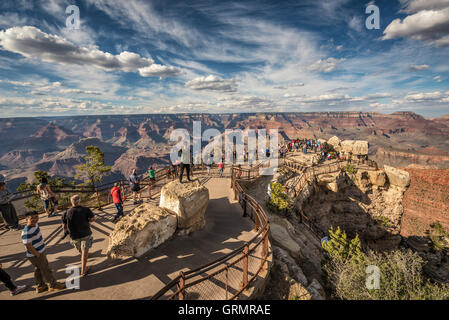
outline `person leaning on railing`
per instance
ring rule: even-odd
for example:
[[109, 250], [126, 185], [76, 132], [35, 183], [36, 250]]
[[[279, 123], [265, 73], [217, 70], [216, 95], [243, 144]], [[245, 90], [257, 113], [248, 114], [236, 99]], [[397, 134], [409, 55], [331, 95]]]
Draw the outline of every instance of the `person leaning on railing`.
[[4, 181], [0, 181], [0, 212], [2, 216], [4, 222], [7, 229], [20, 230], [19, 222], [16, 211], [14, 207], [11, 202], [14, 196], [6, 189], [6, 185]]

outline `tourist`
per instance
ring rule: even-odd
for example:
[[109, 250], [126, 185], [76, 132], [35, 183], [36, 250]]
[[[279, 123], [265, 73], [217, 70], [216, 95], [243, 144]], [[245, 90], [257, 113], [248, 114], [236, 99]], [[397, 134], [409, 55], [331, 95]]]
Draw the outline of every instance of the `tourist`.
[[26, 256], [34, 267], [34, 275], [36, 286], [36, 293], [41, 293], [45, 291], [58, 291], [66, 288], [65, 284], [60, 283], [56, 281], [49, 266], [46, 253], [46, 247], [38, 225], [39, 217], [38, 213], [35, 211], [25, 212], [26, 222], [27, 223], [22, 232], [22, 241], [26, 248]]
[[20, 230], [19, 222], [15, 208], [10, 201], [13, 199], [13, 195], [6, 189], [6, 185], [4, 181], [0, 181], [0, 212], [4, 222], [7, 229]]
[[133, 169], [132, 173], [129, 178], [129, 179], [131, 190], [133, 193], [133, 198], [134, 202], [133, 203], [134, 205], [140, 203], [141, 201], [141, 195], [140, 180], [137, 176], [136, 171], [136, 169]]
[[112, 188], [110, 192], [114, 203], [117, 209], [117, 213], [114, 217], [113, 222], [117, 222], [120, 217], [123, 216], [123, 199], [121, 189], [119, 183], [115, 183], [113, 188]]
[[88, 254], [89, 250], [92, 246], [93, 241], [92, 232], [90, 228], [90, 223], [95, 221], [95, 217], [92, 211], [87, 207], [82, 207], [80, 204], [80, 197], [77, 195], [73, 195], [71, 199], [72, 208], [67, 211], [64, 217], [64, 223], [69, 231], [72, 240], [71, 242], [81, 255], [81, 275], [86, 276], [89, 270], [87, 267]]
[[27, 287], [26, 285], [17, 286], [12, 282], [11, 278], [7, 272], [2, 269], [2, 265], [0, 262], [0, 281], [4, 283], [4, 284], [9, 290], [10, 291], [10, 295], [13, 296], [18, 294], [24, 291]]
[[237, 178], [240, 179], [241, 179], [242, 174], [243, 172], [242, 171], [241, 164], [239, 164], [238, 167], [238, 171]]
[[[48, 179], [44, 177], [40, 179], [40, 183], [37, 187], [36, 192], [37, 190], [37, 193], [43, 201], [44, 203], [45, 212], [46, 212], [48, 217], [50, 217], [56, 214], [58, 203], [55, 193], [53, 192], [48, 184]], [[53, 208], [51, 210], [50, 205], [53, 204]]]
[[189, 152], [184, 151], [186, 150], [181, 150], [181, 158], [180, 169], [179, 182], [183, 184], [182, 180], [184, 172], [185, 169], [186, 173], [186, 174], [188, 181], [192, 181], [190, 178], [190, 161]]
[[153, 167], [150, 167], [148, 171], [149, 179], [150, 181], [148, 185], [148, 202], [150, 202], [151, 198], [151, 187], [156, 183], [155, 174], [155, 169], [154, 171]]
[[220, 161], [218, 164], [219, 174], [221, 178], [223, 175], [224, 170], [224, 166], [223, 161]]

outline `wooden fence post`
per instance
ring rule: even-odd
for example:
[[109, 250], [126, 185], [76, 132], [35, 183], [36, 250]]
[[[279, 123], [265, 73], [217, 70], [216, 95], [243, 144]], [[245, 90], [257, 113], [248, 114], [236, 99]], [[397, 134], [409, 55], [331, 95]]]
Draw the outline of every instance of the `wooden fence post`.
[[243, 254], [244, 254], [243, 261], [243, 279], [241, 285], [242, 288], [245, 288], [248, 284], [248, 258], [249, 248], [248, 243], [245, 243]]
[[179, 292], [178, 297], [179, 300], [184, 300], [185, 296], [184, 297], [184, 292], [185, 280], [183, 272], [181, 270], [180, 275], [180, 279], [178, 284], [178, 288]]

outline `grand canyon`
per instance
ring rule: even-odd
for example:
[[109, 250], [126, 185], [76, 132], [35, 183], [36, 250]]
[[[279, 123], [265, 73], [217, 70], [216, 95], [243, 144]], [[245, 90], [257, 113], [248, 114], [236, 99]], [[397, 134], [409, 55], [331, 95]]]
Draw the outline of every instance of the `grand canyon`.
[[398, 112], [391, 114], [368, 112], [315, 112], [308, 113], [162, 114], [78, 116], [22, 118], [0, 118], [0, 173], [7, 179], [9, 190], [15, 190], [23, 182], [34, 180], [33, 172], [37, 170], [48, 171], [51, 176], [73, 179], [76, 173], [76, 166], [84, 161], [85, 147], [89, 145], [98, 146], [104, 152], [106, 164], [112, 166], [111, 172], [103, 181], [127, 177], [134, 167], [142, 174], [150, 166], [161, 167], [169, 163], [169, 152], [174, 142], [170, 142], [170, 134], [174, 129], [183, 128], [191, 132], [193, 121], [200, 121], [203, 129], [215, 128], [222, 132], [226, 129], [279, 129], [280, 139], [313, 138], [328, 139], [335, 136], [345, 139], [368, 140], [370, 157], [380, 165], [390, 165], [407, 170], [411, 176], [411, 185], [405, 195], [402, 235], [423, 235], [431, 223], [437, 220], [449, 229], [449, 115], [430, 120], [412, 112]]

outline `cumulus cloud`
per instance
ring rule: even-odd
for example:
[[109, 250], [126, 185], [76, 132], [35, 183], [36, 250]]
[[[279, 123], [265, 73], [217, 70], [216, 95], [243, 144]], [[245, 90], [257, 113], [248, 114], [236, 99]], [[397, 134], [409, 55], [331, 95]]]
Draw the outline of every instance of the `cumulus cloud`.
[[449, 45], [449, 0], [402, 0], [403, 7], [402, 11], [411, 14], [402, 20], [397, 18], [391, 22], [384, 31], [383, 40], [399, 38], [409, 38], [427, 41], [432, 44], [439, 46], [444, 46]]
[[162, 77], [171, 77], [180, 75], [182, 73], [180, 69], [171, 66], [167, 66], [156, 64], [152, 64], [151, 66], [142, 68], [139, 69], [139, 74], [143, 77], [157, 76]]
[[437, 82], [441, 82], [442, 81], [440, 76], [435, 76], [433, 79]]
[[[86, 65], [97, 67], [108, 71], [141, 72], [149, 77], [148, 68], [153, 66], [154, 61], [150, 58], [145, 58], [135, 53], [125, 51], [115, 55], [99, 50], [97, 46], [81, 47], [59, 36], [48, 34], [35, 27], [29, 26], [8, 28], [6, 31], [0, 31], [0, 47], [4, 50], [20, 54], [28, 58], [36, 58], [42, 61], [65, 64]], [[165, 76], [164, 72], [164, 66], [157, 65], [149, 71], [155, 71], [158, 76]], [[168, 75], [173, 75], [174, 70], [169, 67], [165, 67]]]
[[409, 68], [412, 71], [420, 71], [429, 69], [429, 65], [410, 65]]
[[320, 59], [318, 60], [307, 68], [310, 71], [315, 71], [327, 73], [334, 71], [340, 63], [345, 61], [346, 59], [345, 58], [339, 59], [331, 58], [327, 58], [329, 59]]
[[234, 79], [223, 79], [217, 76], [210, 75], [206, 77], [199, 77], [189, 81], [185, 83], [185, 87], [189, 88], [193, 90], [206, 90], [210, 91], [231, 92], [237, 92], [237, 85]]

